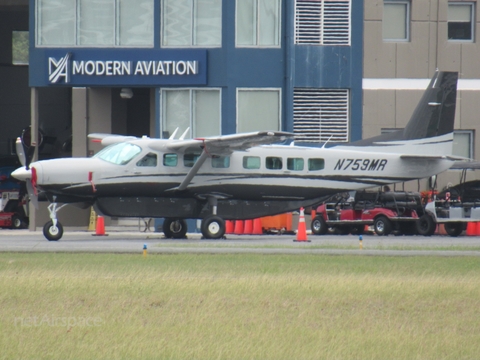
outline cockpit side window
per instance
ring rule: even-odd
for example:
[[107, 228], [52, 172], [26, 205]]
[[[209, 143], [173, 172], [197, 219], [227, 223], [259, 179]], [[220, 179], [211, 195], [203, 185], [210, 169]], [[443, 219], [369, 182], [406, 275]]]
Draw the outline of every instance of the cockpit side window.
[[136, 163], [137, 166], [142, 167], [156, 167], [157, 165], [157, 155], [153, 153], [149, 153], [146, 155], [140, 160]]
[[141, 147], [137, 145], [129, 143], [118, 143], [109, 146], [105, 148], [98, 153], [93, 157], [99, 158], [105, 161], [115, 164], [120, 165], [124, 165], [131, 161], [132, 159], [142, 151]]

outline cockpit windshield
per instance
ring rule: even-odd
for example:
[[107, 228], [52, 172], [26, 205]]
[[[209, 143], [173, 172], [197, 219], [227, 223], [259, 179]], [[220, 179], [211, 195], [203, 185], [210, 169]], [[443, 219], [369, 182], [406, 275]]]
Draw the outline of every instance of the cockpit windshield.
[[119, 165], [125, 165], [143, 150], [140, 147], [136, 145], [128, 143], [118, 143], [109, 146], [97, 153], [94, 157], [99, 158], [108, 162]]

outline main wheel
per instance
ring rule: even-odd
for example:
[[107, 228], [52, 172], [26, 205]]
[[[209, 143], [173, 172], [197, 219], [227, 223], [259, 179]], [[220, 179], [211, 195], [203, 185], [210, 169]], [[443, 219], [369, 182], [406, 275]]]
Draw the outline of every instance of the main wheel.
[[182, 219], [177, 219], [167, 218], [164, 220], [163, 227], [163, 231], [166, 238], [174, 238], [176, 239], [185, 238], [186, 236], [187, 231], [188, 227], [186, 221]]
[[464, 229], [464, 224], [460, 222], [456, 222], [452, 223], [445, 223], [444, 226], [445, 230], [449, 236], [456, 237], [460, 235]]
[[63, 235], [63, 227], [60, 222], [57, 221], [57, 222], [56, 226], [53, 225], [53, 221], [49, 221], [44, 225], [43, 229], [43, 233], [47, 240], [52, 241], [56, 241], [60, 239]]
[[417, 221], [417, 231], [419, 235], [428, 236], [430, 236], [434, 234], [436, 227], [435, 223], [433, 219], [430, 215], [426, 214], [422, 215]]
[[19, 229], [23, 228], [23, 222], [19, 215], [14, 214], [12, 217], [11, 222], [11, 228], [14, 229]]
[[392, 224], [390, 220], [385, 216], [380, 216], [375, 219], [374, 224], [374, 230], [377, 235], [382, 236], [386, 236], [390, 234], [392, 230]]
[[225, 233], [226, 229], [225, 222], [221, 217], [214, 215], [206, 217], [202, 220], [201, 227], [201, 231], [204, 237], [208, 239], [219, 239], [223, 237]]
[[313, 234], [318, 235], [325, 235], [328, 231], [328, 227], [322, 215], [319, 215], [315, 217], [311, 223], [311, 229]]

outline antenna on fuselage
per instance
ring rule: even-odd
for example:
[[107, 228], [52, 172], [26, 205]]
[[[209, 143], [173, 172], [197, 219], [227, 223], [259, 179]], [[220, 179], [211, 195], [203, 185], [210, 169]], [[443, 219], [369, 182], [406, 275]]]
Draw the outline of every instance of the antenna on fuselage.
[[326, 141], [322, 147], [322, 148], [326, 148], [325, 147], [331, 139], [333, 136], [332, 134], [327, 141]]
[[186, 136], [190, 129], [190, 127], [188, 127], [184, 133], [183, 133], [179, 139], [180, 140], [184, 140], [185, 136]]
[[173, 140], [174, 139], [177, 132], [178, 132], [179, 128], [177, 127], [173, 133], [169, 138], [169, 140]]

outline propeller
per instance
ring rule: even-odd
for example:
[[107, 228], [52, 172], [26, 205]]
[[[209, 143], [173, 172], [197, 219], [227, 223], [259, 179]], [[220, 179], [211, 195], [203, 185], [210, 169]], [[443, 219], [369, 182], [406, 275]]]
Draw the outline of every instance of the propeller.
[[[30, 200], [37, 210], [38, 208], [38, 194], [36, 186], [36, 173], [34, 168], [30, 168], [30, 163], [32, 162], [36, 148], [36, 144], [31, 142], [31, 132], [30, 127], [22, 131], [22, 137], [18, 137], [15, 143], [17, 155], [22, 166], [22, 167], [12, 172], [12, 176], [21, 181], [25, 181], [28, 194]], [[40, 143], [42, 140], [42, 135], [39, 133]]]

